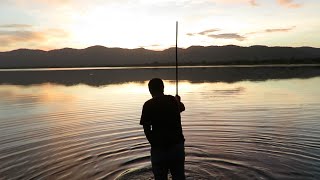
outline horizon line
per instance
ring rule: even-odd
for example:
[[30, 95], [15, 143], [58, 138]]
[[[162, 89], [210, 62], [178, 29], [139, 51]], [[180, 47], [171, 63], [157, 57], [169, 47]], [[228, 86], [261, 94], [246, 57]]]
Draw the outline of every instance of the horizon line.
[[[173, 45], [167, 48], [160, 50], [149, 49], [144, 47], [132, 48], [113, 47], [109, 47], [101, 45], [93, 45], [83, 48], [76, 48], [66, 47], [54, 49], [46, 50], [40, 49], [36, 49], [20, 48], [7, 51], [0, 51], [0, 53], [4, 53], [9, 52], [21, 50], [27, 50], [42, 51], [47, 52], [61, 50], [65, 49], [82, 50], [94, 47], [100, 47], [112, 49], [121, 49], [132, 50], [143, 49], [151, 51], [156, 51], [160, 52], [165, 51], [171, 49], [175, 49], [175, 44], [173, 47]], [[193, 47], [222, 47], [233, 46], [246, 48], [258, 46], [262, 47], [275, 48], [312, 48], [319, 49], [320, 47], [306, 46], [274, 46], [260, 45], [242, 46], [231, 44], [227, 45], [211, 45], [207, 46], [197, 45], [193, 45], [186, 47], [178, 47], [178, 49], [187, 49]]]

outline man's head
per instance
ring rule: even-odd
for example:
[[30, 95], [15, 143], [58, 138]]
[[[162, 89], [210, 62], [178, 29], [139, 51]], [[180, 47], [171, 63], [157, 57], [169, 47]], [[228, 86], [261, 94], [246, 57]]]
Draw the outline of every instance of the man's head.
[[164, 85], [162, 80], [158, 78], [154, 78], [150, 80], [148, 84], [149, 90], [152, 96], [158, 95], [159, 94], [163, 94], [164, 90]]

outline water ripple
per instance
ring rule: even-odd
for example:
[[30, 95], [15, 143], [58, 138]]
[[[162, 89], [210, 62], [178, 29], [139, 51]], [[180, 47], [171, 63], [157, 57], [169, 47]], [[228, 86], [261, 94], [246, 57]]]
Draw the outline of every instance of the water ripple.
[[[41, 100], [44, 94], [40, 91], [45, 87], [40, 85], [28, 87], [5, 86], [6, 97], [0, 100], [0, 179], [140, 179], [153, 179], [150, 160], [150, 146], [145, 137], [142, 128], [139, 124], [141, 109], [144, 101], [149, 97], [139, 91], [126, 94], [120, 93], [115, 93], [115, 89], [130, 88], [140, 88], [141, 84], [137, 84], [108, 86], [97, 88], [82, 86], [75, 86], [67, 87], [55, 85], [50, 85], [50, 90], [58, 94], [46, 95], [47, 99]], [[309, 88], [299, 89], [292, 88], [290, 98], [286, 97], [280, 89], [296, 82], [284, 80], [275, 82], [241, 82], [233, 84], [211, 83], [187, 84], [191, 90], [187, 90], [181, 94], [188, 110], [182, 114], [182, 121], [185, 138], [186, 161], [185, 166], [187, 179], [320, 179], [320, 129], [319, 116], [320, 104], [315, 99], [320, 97], [319, 91], [305, 92]], [[306, 84], [316, 84], [319, 80], [302, 80]], [[269, 94], [269, 98], [262, 98], [265, 94]]]

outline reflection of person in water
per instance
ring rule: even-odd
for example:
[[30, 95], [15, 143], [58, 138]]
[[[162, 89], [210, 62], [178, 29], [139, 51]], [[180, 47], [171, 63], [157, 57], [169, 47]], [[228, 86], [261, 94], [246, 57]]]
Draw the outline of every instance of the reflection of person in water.
[[181, 180], [185, 179], [184, 168], [185, 155], [184, 148], [184, 137], [182, 131], [180, 111], [181, 113], [185, 108], [179, 96], [174, 97], [170, 95], [164, 95], [164, 85], [162, 80], [157, 78], [151, 79], [148, 85], [152, 98], [146, 102], [143, 107], [140, 123], [144, 127], [144, 132], [151, 146], [151, 155], [152, 169], [156, 180], [166, 180], [168, 177], [168, 173], [169, 169], [174, 180]]

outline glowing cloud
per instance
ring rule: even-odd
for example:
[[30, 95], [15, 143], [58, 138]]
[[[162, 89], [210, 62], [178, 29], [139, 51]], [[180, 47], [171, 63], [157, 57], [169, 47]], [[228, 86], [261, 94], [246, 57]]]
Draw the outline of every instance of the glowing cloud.
[[59, 29], [47, 29], [42, 31], [22, 30], [0, 30], [0, 48], [6, 49], [7, 48], [13, 45], [20, 44], [24, 44], [27, 46], [28, 43], [35, 43], [40, 45], [47, 42], [48, 41], [53, 41], [56, 39], [62, 38], [66, 38], [68, 37], [68, 33], [63, 30]]
[[281, 5], [282, 6], [290, 8], [298, 8], [302, 6], [302, 4], [294, 3], [293, 0], [277, 0], [277, 3]]
[[250, 0], [249, 2], [251, 6], [258, 6], [258, 2], [257, 4], [256, 0]]
[[211, 1], [219, 3], [232, 4], [247, 4], [253, 6], [257, 6], [258, 4], [256, 0], [213, 0]]

